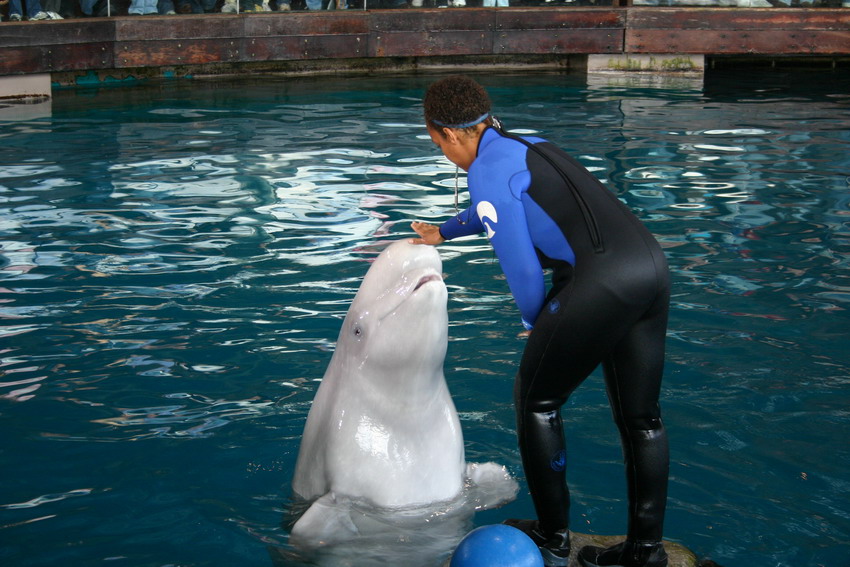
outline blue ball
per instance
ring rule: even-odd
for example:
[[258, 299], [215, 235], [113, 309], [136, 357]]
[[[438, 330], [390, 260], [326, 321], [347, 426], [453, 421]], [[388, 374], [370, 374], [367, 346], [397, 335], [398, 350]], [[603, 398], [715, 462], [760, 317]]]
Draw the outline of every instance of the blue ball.
[[530, 537], [520, 530], [511, 526], [497, 524], [476, 528], [465, 536], [458, 545], [452, 557], [449, 567], [544, 567], [543, 559], [537, 546]]

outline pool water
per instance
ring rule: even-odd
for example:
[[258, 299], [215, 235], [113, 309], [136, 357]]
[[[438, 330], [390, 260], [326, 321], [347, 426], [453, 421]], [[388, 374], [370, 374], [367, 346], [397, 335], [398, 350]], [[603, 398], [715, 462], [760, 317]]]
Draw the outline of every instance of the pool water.
[[[315, 390], [332, 353], [339, 326], [371, 258], [389, 241], [410, 236], [410, 220], [440, 221], [453, 213], [454, 167], [438, 154], [421, 123], [420, 96], [434, 76], [183, 81], [128, 88], [59, 91], [45, 116], [0, 114], [0, 565], [70, 565], [192, 566], [302, 564], [291, 557], [284, 521], [302, 426]], [[727, 567], [850, 566], [850, 316], [850, 82], [845, 73], [768, 71], [710, 73], [703, 84], [676, 82], [648, 85], [562, 74], [480, 74], [507, 128], [548, 137], [582, 161], [631, 207], [657, 237], [668, 253], [674, 284], [662, 404], [671, 439], [670, 494], [665, 536]], [[500, 461], [521, 481], [516, 502], [475, 516], [475, 526], [532, 515], [514, 436], [512, 380], [523, 346], [519, 316], [487, 240], [475, 237], [440, 247], [449, 288], [450, 344], [444, 369], [464, 427], [468, 461]], [[625, 533], [623, 470], [617, 436], [598, 371], [565, 406], [573, 530], [606, 534]]]

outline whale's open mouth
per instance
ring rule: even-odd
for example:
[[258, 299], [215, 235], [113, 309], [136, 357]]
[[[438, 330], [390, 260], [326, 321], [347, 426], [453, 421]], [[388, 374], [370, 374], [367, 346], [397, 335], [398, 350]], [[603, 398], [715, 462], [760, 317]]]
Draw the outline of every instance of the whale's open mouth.
[[431, 274], [427, 274], [420, 278], [413, 290], [414, 293], [416, 291], [424, 285], [432, 281], [442, 281], [441, 275], [434, 273]]

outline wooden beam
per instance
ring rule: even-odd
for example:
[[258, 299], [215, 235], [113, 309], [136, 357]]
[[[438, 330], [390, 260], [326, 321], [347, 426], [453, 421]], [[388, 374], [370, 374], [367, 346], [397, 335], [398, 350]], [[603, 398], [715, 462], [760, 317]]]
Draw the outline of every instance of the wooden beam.
[[95, 18], [32, 22], [3, 22], [0, 37], [0, 75], [192, 65], [299, 61], [336, 59], [488, 56], [626, 54], [775, 55], [850, 56], [850, 9], [797, 9], [557, 7], [539, 8], [492, 8], [389, 10], [342, 10], [338, 11]]
[[720, 55], [738, 54], [793, 55], [829, 54], [844, 55], [850, 53], [850, 11], [838, 9], [728, 9], [714, 8], [689, 10], [636, 8], [630, 9], [625, 34], [624, 52], [653, 54], [670, 53]]

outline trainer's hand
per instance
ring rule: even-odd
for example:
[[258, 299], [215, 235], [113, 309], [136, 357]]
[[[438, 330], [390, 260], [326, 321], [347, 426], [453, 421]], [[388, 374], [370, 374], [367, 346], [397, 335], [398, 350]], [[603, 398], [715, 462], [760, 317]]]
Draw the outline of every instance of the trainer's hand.
[[411, 224], [411, 228], [418, 234], [420, 238], [409, 239], [412, 244], [420, 244], [437, 245], [445, 241], [445, 240], [440, 233], [437, 226], [426, 223], [416, 221]]

